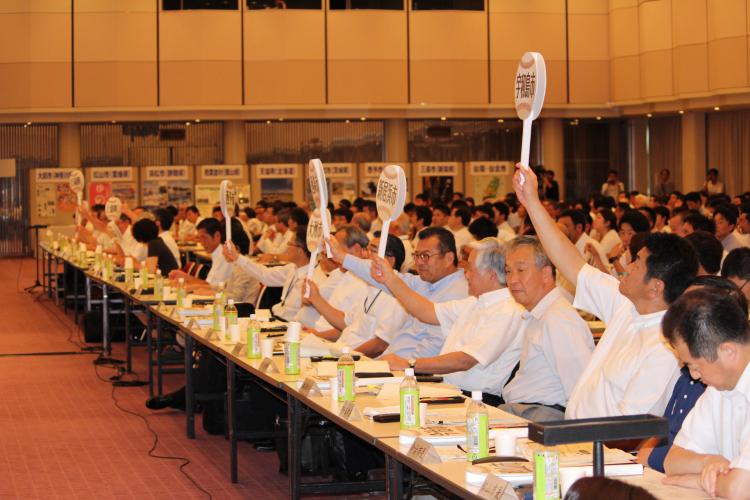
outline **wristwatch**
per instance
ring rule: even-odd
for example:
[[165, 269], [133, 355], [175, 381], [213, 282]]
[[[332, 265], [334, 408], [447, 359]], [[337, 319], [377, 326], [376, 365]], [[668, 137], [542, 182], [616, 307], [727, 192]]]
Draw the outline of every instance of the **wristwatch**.
[[417, 360], [414, 358], [409, 358], [407, 362], [408, 362], [408, 367], [414, 369]]

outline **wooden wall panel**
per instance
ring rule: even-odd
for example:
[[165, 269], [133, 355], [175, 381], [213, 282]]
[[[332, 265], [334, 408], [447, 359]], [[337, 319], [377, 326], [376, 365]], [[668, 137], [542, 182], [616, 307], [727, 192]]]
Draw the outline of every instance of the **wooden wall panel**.
[[673, 75], [671, 5], [671, 0], [653, 0], [648, 2], [641, 2], [639, 6], [639, 24], [640, 76], [640, 89], [642, 98], [658, 98], [671, 96], [673, 92]]
[[569, 92], [570, 104], [594, 104], [605, 105], [609, 100], [610, 83], [609, 78], [609, 55], [608, 4], [606, 0], [568, 0], [568, 25], [569, 63], [568, 67], [570, 86]]
[[96, 107], [155, 106], [157, 102], [157, 19], [156, 4], [149, 0], [130, 1], [126, 5], [121, 2], [92, 0], [78, 0], [75, 4], [75, 94], [77, 107]]
[[381, 104], [404, 104], [408, 103], [407, 32], [407, 19], [405, 11], [336, 10], [328, 13], [327, 25], [328, 33], [328, 95], [330, 104], [354, 104], [358, 103]]
[[610, 85], [610, 100], [617, 102], [637, 101], [641, 98], [640, 81], [640, 64], [638, 8], [636, 0], [622, 0], [618, 2], [610, 1], [609, 21]]
[[734, 89], [748, 86], [747, 17], [747, 5], [745, 0], [708, 0], [708, 8], [707, 23], [708, 27], [709, 81], [710, 90]]
[[700, 94], [708, 91], [708, 58], [706, 8], [706, 0], [684, 0], [672, 3], [672, 37], [673, 41], [674, 95], [679, 96], [688, 96], [692, 94]]
[[245, 104], [324, 104], [326, 99], [325, 92], [325, 20], [323, 11], [317, 10], [268, 10], [245, 11]]
[[212, 105], [240, 105], [242, 101], [241, 50], [241, 12], [237, 11], [168, 11], [159, 13], [160, 87], [160, 105], [165, 106]]
[[457, 11], [418, 11], [410, 13], [410, 53], [411, 97], [412, 103], [445, 104], [488, 104], [488, 87], [487, 14], [483, 12]]

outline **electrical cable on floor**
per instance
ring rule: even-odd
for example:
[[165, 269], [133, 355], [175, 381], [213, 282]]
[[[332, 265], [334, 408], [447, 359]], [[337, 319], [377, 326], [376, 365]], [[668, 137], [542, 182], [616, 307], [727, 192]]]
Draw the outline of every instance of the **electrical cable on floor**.
[[[144, 423], [147, 429], [153, 435], [153, 443], [150, 449], [148, 450], [147, 455], [153, 458], [169, 460], [177, 460], [183, 462], [178, 469], [196, 488], [207, 496], [209, 500], [213, 498], [210, 492], [201, 487], [196, 481], [184, 468], [191, 464], [191, 460], [185, 457], [181, 457], [164, 455], [159, 455], [154, 452], [158, 445], [159, 441], [158, 435], [153, 429], [145, 416], [121, 406], [115, 395], [117, 386], [112, 385], [111, 397], [116, 407], [121, 411], [127, 414], [140, 418]], [[112, 382], [106, 379], [99, 374], [98, 365], [93, 365], [97, 378], [103, 382], [108, 383]]]

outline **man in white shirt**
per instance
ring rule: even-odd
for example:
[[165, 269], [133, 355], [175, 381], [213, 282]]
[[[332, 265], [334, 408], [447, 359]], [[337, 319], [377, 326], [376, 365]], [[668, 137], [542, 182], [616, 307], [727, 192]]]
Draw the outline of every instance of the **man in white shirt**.
[[618, 176], [618, 172], [615, 170], [610, 170], [608, 173], [607, 181], [602, 185], [601, 190], [601, 195], [610, 197], [617, 202], [619, 195], [625, 191], [624, 184], [619, 180]]
[[738, 209], [733, 205], [726, 204], [714, 207], [713, 219], [715, 226], [715, 234], [717, 238], [721, 243], [725, 251], [729, 252], [735, 249], [743, 246], [744, 242], [739, 238], [735, 232], [739, 215]]
[[[366, 297], [358, 303], [354, 303], [348, 310], [337, 308], [322, 296], [314, 282], [310, 287], [311, 291], [309, 300], [318, 311], [336, 328], [327, 332], [316, 332], [317, 335], [328, 340], [339, 342], [368, 356], [374, 357], [380, 354], [369, 351], [361, 346], [374, 337], [379, 333], [392, 334], [404, 327], [408, 319], [408, 315], [396, 299], [391, 295], [376, 287], [368, 285], [368, 292]], [[404, 252], [401, 240], [389, 234], [385, 252], [385, 257], [393, 267], [399, 268], [404, 261]], [[369, 242], [367, 256], [377, 254], [380, 237], [375, 237]]]
[[178, 237], [180, 241], [191, 241], [197, 239], [197, 226], [203, 219], [200, 215], [199, 209], [196, 206], [192, 205], [185, 208], [185, 218], [180, 223]]
[[414, 236], [410, 242], [412, 250], [417, 247], [419, 240], [419, 232], [432, 224], [432, 213], [428, 207], [423, 205], [415, 206], [415, 209], [409, 216], [411, 227], [414, 232]]
[[[277, 255], [285, 253], [288, 245], [294, 238], [294, 232], [290, 230], [289, 225], [291, 214], [290, 209], [284, 209], [279, 212], [278, 216], [274, 215], [275, 222], [260, 239], [257, 246], [259, 251], [268, 254]], [[270, 206], [267, 210], [271, 210]]]
[[174, 257], [178, 265], [181, 265], [180, 252], [177, 244], [170, 232], [174, 219], [174, 217], [169, 209], [165, 208], [158, 208], [154, 212], [155, 221], [159, 229], [159, 236], [164, 242]]
[[663, 320], [664, 335], [676, 351], [681, 361], [685, 363], [694, 379], [699, 379], [708, 386], [686, 418], [664, 462], [668, 483], [703, 489], [710, 497], [734, 498], [747, 498], [750, 490], [750, 331], [747, 320], [747, 305], [742, 296], [733, 291], [700, 289], [689, 292], [673, 303]]
[[[345, 313], [360, 305], [367, 295], [368, 285], [358, 277], [345, 269], [337, 269], [333, 272], [341, 273], [341, 276], [332, 292], [326, 301], [330, 306]], [[359, 258], [367, 256], [367, 249], [369, 241], [366, 235], [359, 227], [351, 225], [344, 225], [339, 228], [333, 236], [345, 250], [349, 254]], [[303, 298], [303, 303], [313, 305], [321, 315], [312, 328], [319, 336], [335, 341], [341, 333], [337, 328], [341, 326], [341, 322], [331, 323], [324, 311], [317, 307], [316, 303]]]
[[389, 233], [397, 237], [402, 241], [405, 251], [405, 258], [400, 271], [403, 272], [408, 272], [414, 268], [414, 261], [413, 254], [414, 250], [409, 239], [409, 216], [404, 213], [402, 213], [398, 218], [390, 223], [389, 229]]
[[746, 297], [750, 303], [750, 248], [740, 248], [728, 253], [722, 264], [721, 271], [721, 276], [728, 279], [733, 282]]
[[461, 256], [462, 248], [475, 240], [468, 229], [471, 217], [470, 212], [465, 207], [452, 208], [451, 215], [448, 219], [448, 228], [454, 235], [456, 242], [456, 248], [459, 256]]
[[498, 201], [492, 204], [492, 208], [495, 216], [493, 221], [498, 226], [498, 233], [497, 238], [506, 243], [516, 237], [516, 232], [507, 221], [510, 214], [510, 207], [504, 202]]
[[523, 333], [523, 308], [515, 302], [505, 284], [505, 250], [502, 243], [488, 237], [483, 248], [471, 253], [466, 275], [470, 296], [464, 299], [435, 303], [416, 292], [394, 272], [388, 263], [377, 256], [373, 256], [372, 277], [386, 286], [408, 312], [427, 324], [440, 325], [445, 341], [439, 355], [430, 357], [415, 357], [407, 360], [395, 354], [383, 356], [389, 363], [392, 370], [401, 370], [409, 367], [420, 373], [445, 374], [445, 381], [467, 391], [482, 390], [485, 401], [491, 404], [502, 402], [501, 393], [519, 359]]
[[443, 204], [438, 204], [433, 206], [432, 213], [432, 220], [431, 227], [447, 227], [451, 212], [449, 207]]
[[306, 245], [307, 226], [299, 226], [294, 234], [295, 239], [289, 243], [287, 251], [288, 264], [276, 267], [270, 267], [254, 262], [245, 256], [241, 256], [233, 246], [223, 246], [223, 254], [227, 261], [239, 266], [264, 285], [271, 287], [282, 287], [281, 301], [271, 308], [273, 315], [287, 321], [298, 321], [307, 327], [312, 327], [320, 316], [314, 308], [302, 305], [302, 288], [310, 262], [310, 254]]
[[[607, 255], [602, 248], [600, 243], [589, 236], [585, 231], [587, 220], [585, 215], [582, 211], [574, 209], [569, 209], [562, 212], [557, 220], [557, 225], [575, 246], [575, 247], [588, 264], [594, 265], [594, 257], [589, 249], [590, 248], [596, 252], [602, 264], [609, 270], [609, 261]], [[575, 284], [568, 281], [564, 275], [558, 273], [558, 283], [571, 297], [575, 295]]]
[[547, 255], [560, 273], [577, 286], [574, 307], [593, 313], [608, 326], [569, 399], [565, 418], [589, 418], [647, 413], [662, 414], [679, 374], [678, 363], [673, 353], [665, 344], [661, 336], [660, 322], [669, 304], [679, 296], [696, 275], [698, 263], [694, 250], [686, 241], [674, 235], [659, 233], [651, 234], [621, 281], [588, 265], [576, 248], [550, 217], [538, 198], [536, 174], [519, 164], [513, 182], [519, 200], [525, 205]]
[[[453, 235], [447, 229], [431, 227], [423, 230], [419, 244], [414, 255], [418, 275], [402, 274], [401, 277], [414, 291], [436, 303], [445, 301], [464, 299], [469, 293], [463, 270], [457, 268], [458, 262]], [[393, 353], [407, 359], [411, 357], [428, 357], [438, 355], [445, 341], [439, 326], [425, 323], [410, 315], [407, 324], [399, 330], [386, 330], [377, 332], [375, 336], [361, 347], [373, 357]], [[388, 293], [388, 288], [371, 277], [371, 261], [357, 258], [344, 252], [335, 239], [330, 238], [333, 257], [347, 269], [377, 288]]]
[[515, 300], [525, 308], [524, 319], [526, 326], [521, 352], [519, 371], [503, 390], [505, 410], [531, 420], [538, 421], [563, 419], [568, 400], [590, 359], [594, 348], [593, 336], [586, 323], [556, 286], [554, 268], [537, 238], [526, 236], [520, 236], [510, 242], [507, 251], [506, 276], [507, 284]]
[[226, 261], [223, 254], [223, 250], [225, 239], [225, 224], [214, 218], [206, 218], [197, 226], [198, 234], [197, 232], [198, 241], [211, 256], [212, 265], [205, 280], [190, 275], [180, 270], [172, 271], [168, 277], [172, 280], [185, 279], [185, 283], [194, 286], [205, 286], [206, 283], [212, 286], [217, 286], [221, 283], [226, 283], [229, 279], [233, 268], [232, 264]]

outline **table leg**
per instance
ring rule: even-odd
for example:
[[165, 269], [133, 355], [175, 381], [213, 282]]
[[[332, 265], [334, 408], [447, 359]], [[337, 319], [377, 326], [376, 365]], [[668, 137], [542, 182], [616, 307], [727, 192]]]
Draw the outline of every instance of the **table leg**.
[[301, 466], [302, 418], [302, 406], [300, 402], [290, 394], [287, 395], [288, 415], [288, 470], [290, 486], [289, 492], [291, 500], [299, 500], [301, 492]]
[[236, 427], [236, 422], [235, 405], [236, 401], [235, 386], [235, 363], [228, 358], [226, 360], [227, 390], [226, 394], [228, 426], [230, 446], [230, 465], [231, 483], [238, 483], [238, 463], [237, 450]]
[[389, 500], [403, 500], [403, 465], [393, 457], [386, 454], [385, 458], [387, 479], [386, 480], [386, 495]]
[[79, 273], [77, 268], [71, 267], [73, 274], [73, 280], [74, 284], [72, 297], [73, 299], [73, 304], [74, 316], [76, 325], [80, 324], [79, 323], [78, 318], [78, 276]]
[[128, 293], [122, 293], [125, 318], [125, 326], [126, 348], [126, 367], [128, 373], [132, 373], [132, 352], [130, 322], [130, 298]]
[[92, 304], [91, 291], [92, 283], [90, 278], [88, 274], [84, 274], [85, 292], [85, 299], [84, 310], [86, 313], [90, 313], [92, 309]]
[[603, 445], [601, 441], [594, 441], [593, 446], [593, 476], [604, 476], [604, 460]]
[[148, 372], [149, 392], [149, 396], [152, 397], [154, 396], [153, 372], [153, 348], [152, 350], [153, 342], [151, 332], [152, 314], [150, 308], [146, 308], [147, 319], [146, 326], [147, 349], [148, 355]]
[[101, 290], [102, 288], [102, 322], [103, 344], [102, 342], [103, 354], [105, 357], [111, 355], [110, 329], [109, 326], [110, 320], [109, 315], [108, 292], [108, 286], [102, 282]]
[[193, 373], [193, 358], [194, 340], [191, 335], [185, 335], [185, 348], [184, 353], [185, 375], [185, 393], [186, 415], [186, 429], [187, 437], [191, 439], [195, 438], [194, 398]]
[[162, 367], [161, 345], [162, 329], [162, 320], [160, 316], [157, 316], [156, 341], [156, 352], [157, 374], [158, 395], [162, 396], [163, 392]]

